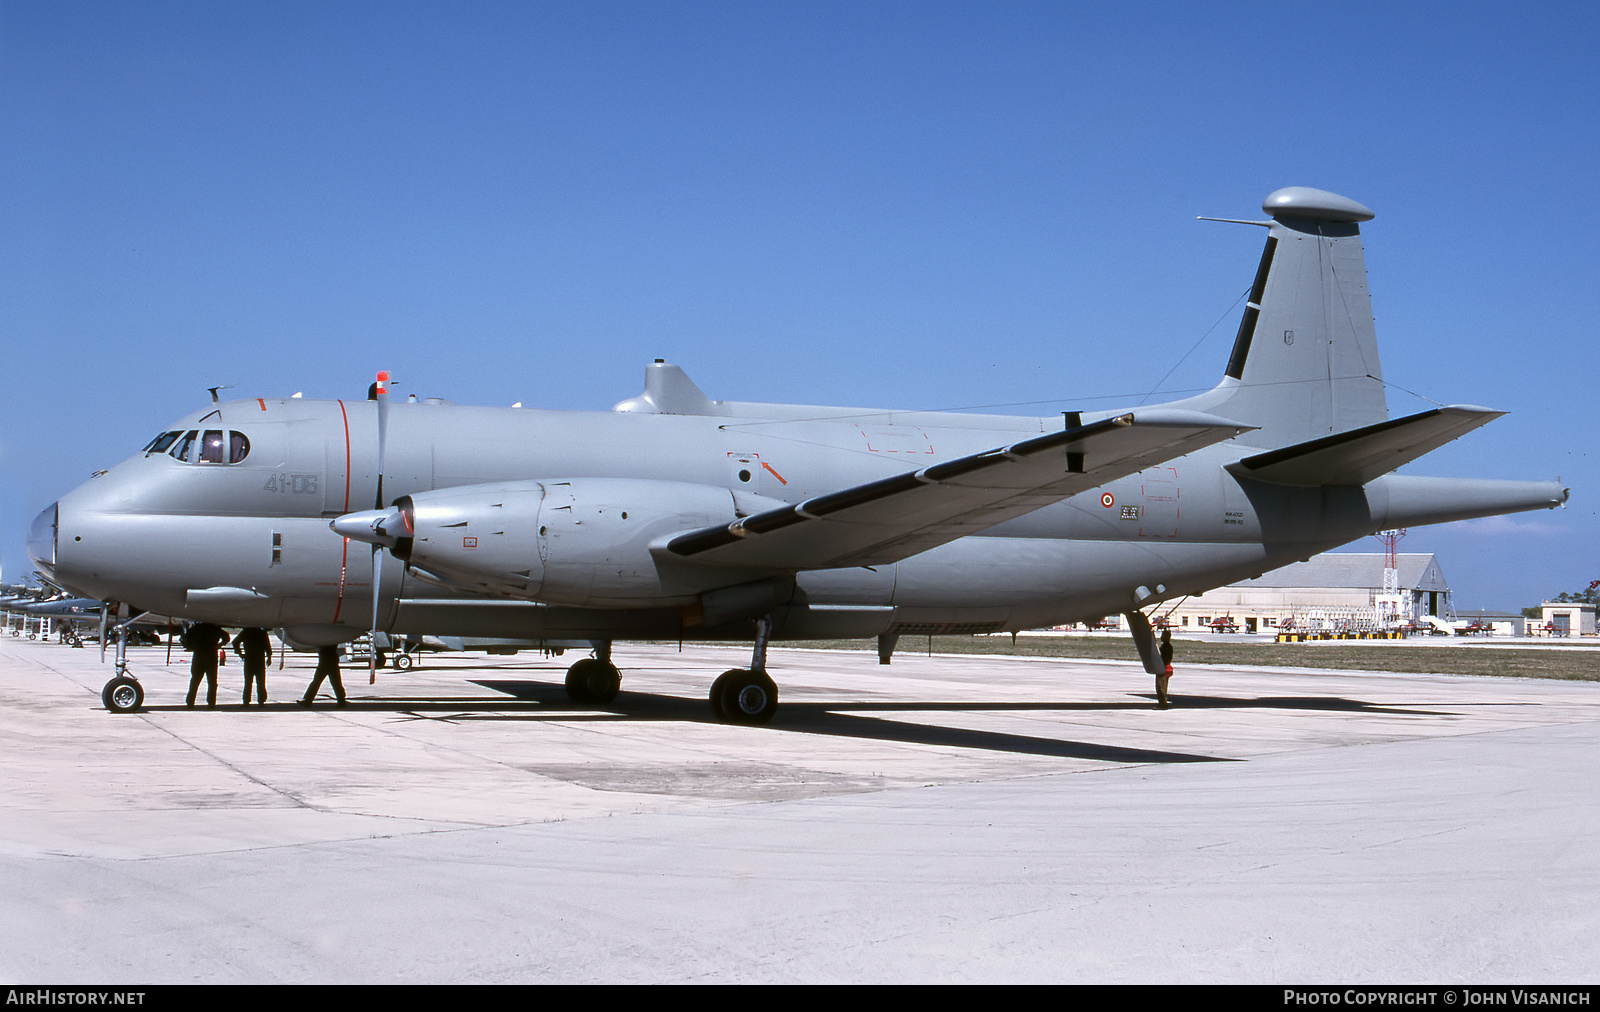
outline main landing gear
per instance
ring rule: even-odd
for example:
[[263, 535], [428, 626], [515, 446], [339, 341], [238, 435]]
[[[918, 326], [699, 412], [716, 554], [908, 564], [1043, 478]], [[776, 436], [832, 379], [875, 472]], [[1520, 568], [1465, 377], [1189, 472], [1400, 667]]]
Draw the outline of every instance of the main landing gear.
[[778, 695], [777, 686], [764, 670], [742, 669], [730, 669], [714, 681], [709, 694], [712, 711], [719, 720], [728, 723], [755, 725], [767, 723], [776, 712]]
[[594, 643], [595, 656], [579, 660], [569, 667], [565, 682], [567, 693], [575, 703], [606, 704], [614, 700], [620, 689], [620, 671], [611, 661], [611, 641], [598, 641]]
[[[709, 695], [712, 712], [720, 722], [745, 725], [759, 725], [769, 722], [777, 710], [778, 688], [766, 671], [766, 655], [771, 629], [771, 619], [764, 617], [757, 620], [757, 632], [750, 669], [728, 669], [713, 682]], [[594, 656], [577, 661], [568, 668], [565, 684], [569, 698], [577, 703], [605, 705], [614, 700], [620, 690], [620, 671], [611, 662], [611, 641], [594, 641]]]
[[771, 618], [763, 617], [757, 620], [757, 632], [750, 669], [730, 669], [714, 681], [709, 694], [710, 704], [714, 715], [723, 722], [750, 725], [766, 724], [776, 712], [778, 697], [778, 687], [765, 671], [766, 652], [771, 630]]

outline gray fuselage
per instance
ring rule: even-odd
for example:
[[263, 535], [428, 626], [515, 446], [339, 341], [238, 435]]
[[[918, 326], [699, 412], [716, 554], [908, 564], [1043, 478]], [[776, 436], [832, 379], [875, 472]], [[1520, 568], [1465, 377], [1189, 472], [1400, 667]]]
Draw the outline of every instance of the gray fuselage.
[[[792, 595], [774, 611], [774, 636], [793, 638], [876, 635], [887, 632], [1016, 630], [1092, 618], [1250, 577], [1382, 529], [1551, 505], [1561, 490], [1525, 483], [1473, 482], [1469, 503], [1455, 480], [1387, 476], [1359, 487], [1297, 487], [1256, 482], [1230, 474], [1223, 466], [1256, 451], [1246, 436], [1174, 459], [966, 538], [885, 566], [799, 571]], [[46, 573], [80, 593], [163, 614], [235, 625], [287, 626], [313, 641], [353, 637], [372, 623], [372, 552], [330, 531], [329, 519], [374, 506], [378, 490], [376, 402], [262, 399], [227, 402], [181, 419], [171, 432], [243, 434], [249, 450], [237, 463], [206, 461], [197, 443], [182, 461], [166, 450], [138, 454], [72, 491], [37, 520], [30, 548]], [[657, 482], [686, 483], [788, 504], [1061, 428], [1060, 419], [745, 404], [712, 416], [629, 412], [560, 412], [411, 402], [390, 406], [383, 494], [386, 502], [410, 493], [498, 482], [620, 478], [645, 499]], [[523, 637], [746, 636], [744, 623], [699, 624], [679, 600], [619, 602], [599, 592], [588, 606], [490, 597], [439, 586], [392, 562], [383, 571], [378, 625], [394, 633]]]

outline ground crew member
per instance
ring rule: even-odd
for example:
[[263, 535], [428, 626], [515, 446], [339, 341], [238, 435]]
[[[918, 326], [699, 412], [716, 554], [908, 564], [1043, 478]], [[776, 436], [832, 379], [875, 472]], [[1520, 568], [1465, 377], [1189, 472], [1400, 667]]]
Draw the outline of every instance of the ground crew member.
[[308, 707], [312, 705], [325, 678], [329, 681], [335, 693], [338, 706], [346, 706], [346, 698], [339, 667], [339, 648], [335, 646], [320, 647], [318, 653], [318, 661], [314, 677], [303, 698], [296, 701], [299, 705]]
[[1164, 669], [1162, 673], [1156, 675], [1156, 688], [1158, 700], [1158, 708], [1168, 708], [1168, 684], [1173, 671], [1172, 661], [1173, 651], [1170, 628], [1163, 628], [1159, 649], [1159, 653]]
[[234, 642], [234, 652], [243, 659], [244, 675], [243, 703], [250, 704], [252, 694], [252, 683], [256, 687], [257, 705], [266, 703], [265, 671], [272, 658], [272, 649], [267, 631], [260, 628], [246, 628], [239, 633]]
[[220, 648], [228, 644], [229, 638], [223, 629], [211, 623], [203, 622], [191, 626], [184, 634], [181, 642], [183, 647], [191, 652], [191, 680], [185, 704], [191, 708], [195, 705], [198, 688], [203, 677], [207, 683], [207, 707], [216, 706], [219, 653]]

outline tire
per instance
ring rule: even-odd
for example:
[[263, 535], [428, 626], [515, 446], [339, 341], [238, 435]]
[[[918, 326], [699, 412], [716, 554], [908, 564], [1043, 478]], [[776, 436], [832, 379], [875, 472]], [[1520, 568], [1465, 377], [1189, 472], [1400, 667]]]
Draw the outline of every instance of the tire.
[[575, 703], [606, 704], [614, 700], [620, 689], [620, 672], [614, 665], [592, 658], [585, 658], [574, 663], [568, 670], [565, 684], [569, 696]]
[[410, 655], [405, 653], [400, 653], [395, 656], [393, 663], [396, 670], [406, 670], [412, 667], [413, 661]]
[[102, 693], [102, 701], [108, 711], [115, 713], [127, 713], [137, 711], [143, 703], [143, 687], [134, 679], [126, 676], [119, 676], [110, 680], [105, 686]]
[[721, 690], [717, 697], [720, 702], [723, 721], [744, 725], [760, 725], [769, 722], [777, 710], [778, 692], [776, 684], [763, 672], [739, 670], [727, 672], [719, 681]]
[[729, 680], [735, 677], [748, 674], [744, 669], [730, 669], [714, 680], [709, 692], [709, 700], [713, 716], [720, 722], [727, 722], [729, 719], [724, 710], [722, 700], [723, 692]]

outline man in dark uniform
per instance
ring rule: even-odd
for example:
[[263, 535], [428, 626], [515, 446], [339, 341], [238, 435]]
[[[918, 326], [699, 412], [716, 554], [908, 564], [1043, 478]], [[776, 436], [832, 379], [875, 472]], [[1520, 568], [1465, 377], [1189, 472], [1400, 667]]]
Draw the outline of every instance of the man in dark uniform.
[[252, 683], [256, 687], [257, 705], [266, 703], [265, 672], [272, 656], [270, 640], [265, 629], [257, 628], [246, 628], [239, 633], [234, 642], [234, 652], [243, 659], [244, 675], [243, 703], [250, 704], [252, 694]]
[[191, 652], [191, 680], [186, 700], [186, 706], [193, 708], [202, 678], [207, 682], [207, 706], [212, 707], [216, 706], [219, 654], [220, 648], [228, 644], [229, 638], [223, 629], [211, 623], [203, 622], [191, 626], [183, 636], [182, 645]]
[[326, 646], [319, 648], [317, 665], [314, 677], [303, 698], [296, 701], [299, 705], [308, 707], [312, 704], [325, 678], [329, 681], [335, 693], [338, 706], [346, 706], [346, 698], [339, 667], [339, 648], [335, 646]]
[[1159, 708], [1168, 708], [1168, 684], [1173, 671], [1172, 661], [1173, 653], [1170, 628], [1163, 628], [1159, 649], [1160, 656], [1164, 669], [1163, 673], [1156, 675], [1156, 685]]

